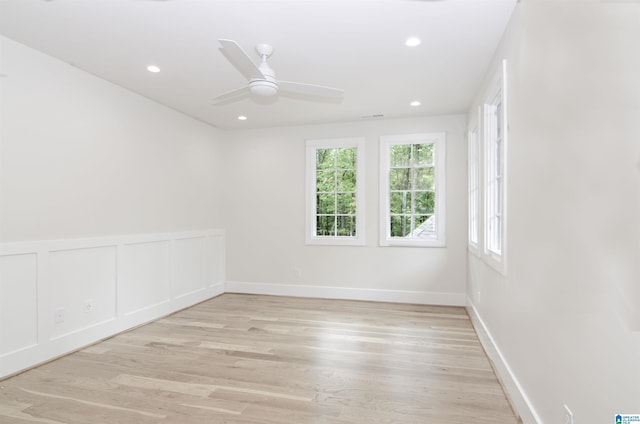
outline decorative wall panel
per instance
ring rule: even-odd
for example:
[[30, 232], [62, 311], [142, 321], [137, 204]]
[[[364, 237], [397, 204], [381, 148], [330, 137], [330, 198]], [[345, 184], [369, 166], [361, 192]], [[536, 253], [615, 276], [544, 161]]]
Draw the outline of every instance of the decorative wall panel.
[[223, 293], [224, 283], [225, 234], [221, 229], [189, 232], [81, 239], [26, 242], [0, 244], [0, 378], [7, 376], [144, 323], [161, 317]]

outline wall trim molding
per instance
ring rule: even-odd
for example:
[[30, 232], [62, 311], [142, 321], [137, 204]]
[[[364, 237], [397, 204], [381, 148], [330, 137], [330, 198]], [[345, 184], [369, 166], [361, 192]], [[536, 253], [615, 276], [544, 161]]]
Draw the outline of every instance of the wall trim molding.
[[502, 353], [471, 299], [467, 295], [467, 300], [466, 309], [480, 341], [491, 362], [497, 376], [511, 405], [523, 424], [542, 424], [543, 422], [538, 415], [536, 411]]
[[466, 306], [466, 295], [461, 293], [433, 292], [376, 289], [362, 288], [334, 287], [309, 285], [264, 283], [254, 282], [227, 281], [225, 287], [225, 293], [253, 294], [297, 297], [354, 300], [432, 305], [453, 306]]

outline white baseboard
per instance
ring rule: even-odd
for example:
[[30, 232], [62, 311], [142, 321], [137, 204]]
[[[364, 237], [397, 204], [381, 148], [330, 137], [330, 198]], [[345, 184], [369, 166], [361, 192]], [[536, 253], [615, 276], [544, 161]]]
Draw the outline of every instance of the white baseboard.
[[466, 306], [466, 295], [459, 293], [450, 293], [392, 290], [352, 288], [286, 284], [279, 284], [248, 282], [226, 281], [225, 293], [257, 294], [281, 296], [318, 298], [386, 302], [454, 306]]
[[485, 351], [492, 362], [495, 371], [513, 408], [520, 418], [523, 424], [542, 424], [542, 421], [536, 412], [526, 394], [516, 378], [488, 329], [483, 321], [471, 299], [467, 298], [467, 311], [481, 343]]

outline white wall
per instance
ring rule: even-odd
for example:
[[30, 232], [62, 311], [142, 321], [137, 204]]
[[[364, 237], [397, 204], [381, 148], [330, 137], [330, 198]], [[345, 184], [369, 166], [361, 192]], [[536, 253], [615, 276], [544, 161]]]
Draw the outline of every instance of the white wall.
[[224, 292], [224, 230], [212, 230], [222, 225], [221, 182], [220, 131], [10, 40], [0, 36], [2, 56], [0, 75], [0, 328], [0, 378], [103, 338]]
[[[460, 304], [464, 302], [465, 285], [466, 207], [466, 167], [465, 116], [456, 116], [387, 120], [229, 132], [223, 149], [227, 163], [225, 195], [228, 252], [227, 261], [227, 289], [233, 291], [251, 291], [312, 296], [359, 298], [415, 302]], [[379, 137], [383, 135], [408, 134], [422, 132], [446, 132], [447, 164], [447, 248], [419, 248], [379, 247], [378, 199], [379, 195]], [[366, 246], [305, 246], [304, 222], [305, 204], [305, 138], [365, 137], [366, 171]], [[296, 277], [295, 268], [299, 268], [302, 274]]]
[[220, 131], [43, 54], [2, 37], [0, 41], [2, 53], [0, 112], [0, 202], [0, 242], [21, 241], [215, 228], [221, 225], [221, 206], [214, 194], [220, 190]]
[[556, 423], [563, 422], [563, 403], [572, 410], [576, 424], [614, 422], [615, 413], [637, 414], [640, 409], [640, 76], [640, 5], [636, 3], [521, 1], [494, 60], [492, 73], [504, 57], [508, 60], [509, 141], [508, 148], [508, 275], [501, 276], [472, 254], [468, 255], [468, 290], [473, 314], [477, 313], [491, 337], [505, 362], [500, 363], [503, 379], [520, 384], [520, 396], [514, 388], [510, 394], [531, 405], [533, 414], [525, 414], [525, 422]]

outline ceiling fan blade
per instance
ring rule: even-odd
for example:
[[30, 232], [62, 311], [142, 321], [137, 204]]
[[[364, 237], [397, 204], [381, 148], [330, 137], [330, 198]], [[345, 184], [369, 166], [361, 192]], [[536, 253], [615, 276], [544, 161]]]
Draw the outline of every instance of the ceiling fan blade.
[[249, 80], [256, 78], [265, 79], [265, 76], [253, 62], [243, 49], [233, 40], [220, 39], [218, 40], [223, 47], [221, 51], [240, 73]]
[[341, 97], [345, 90], [330, 87], [308, 84], [286, 81], [278, 81], [278, 85], [280, 90], [292, 93], [315, 96], [328, 97]]
[[235, 89], [233, 90], [222, 94], [214, 98], [213, 100], [217, 102], [220, 102], [238, 97], [245, 94], [249, 94], [249, 88], [247, 87], [241, 87], [243, 88]]

